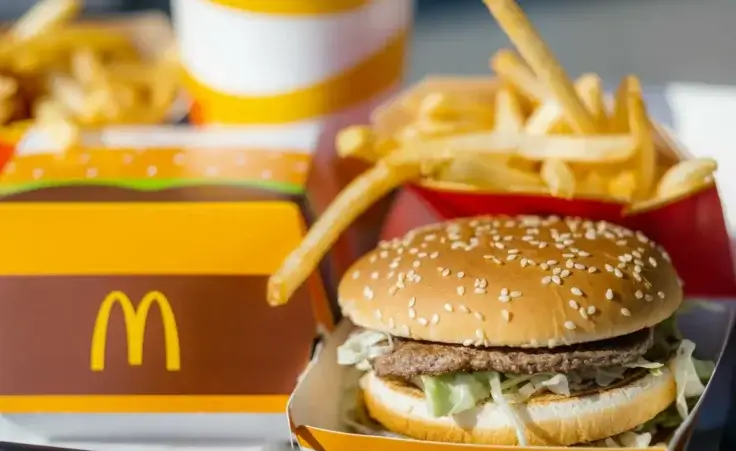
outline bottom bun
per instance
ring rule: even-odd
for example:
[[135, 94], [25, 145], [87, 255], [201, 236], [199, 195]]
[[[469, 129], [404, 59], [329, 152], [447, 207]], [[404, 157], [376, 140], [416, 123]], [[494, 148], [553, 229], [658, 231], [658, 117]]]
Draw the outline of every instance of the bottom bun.
[[[514, 405], [515, 410], [526, 427], [526, 437], [529, 445], [565, 446], [604, 439], [632, 429], [651, 419], [675, 402], [676, 388], [672, 372], [665, 366], [661, 375], [656, 376], [648, 373], [625, 384], [591, 394], [566, 398], [559, 396], [542, 396], [522, 405]], [[486, 403], [475, 408], [450, 417], [433, 417], [428, 411], [423, 394], [418, 388], [380, 378], [372, 372], [365, 374], [360, 382], [369, 415], [392, 432], [416, 439], [443, 442], [497, 445], [514, 445], [518, 443], [512, 422], [495, 403]]]

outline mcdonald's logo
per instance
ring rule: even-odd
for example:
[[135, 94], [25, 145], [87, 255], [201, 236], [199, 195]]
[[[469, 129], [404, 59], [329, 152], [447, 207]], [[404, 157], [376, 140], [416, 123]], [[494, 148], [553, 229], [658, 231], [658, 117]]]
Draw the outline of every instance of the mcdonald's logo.
[[113, 291], [107, 295], [99, 308], [93, 331], [90, 358], [91, 371], [103, 371], [105, 366], [105, 358], [109, 319], [115, 304], [119, 304], [122, 311], [126, 330], [127, 342], [128, 363], [132, 366], [138, 366], [142, 365], [144, 340], [147, 317], [151, 307], [154, 303], [158, 305], [163, 322], [166, 362], [166, 370], [171, 371], [180, 371], [180, 347], [178, 330], [174, 314], [168, 301], [164, 294], [158, 291], [151, 291], [144, 296], [136, 309], [126, 294], [120, 291]]

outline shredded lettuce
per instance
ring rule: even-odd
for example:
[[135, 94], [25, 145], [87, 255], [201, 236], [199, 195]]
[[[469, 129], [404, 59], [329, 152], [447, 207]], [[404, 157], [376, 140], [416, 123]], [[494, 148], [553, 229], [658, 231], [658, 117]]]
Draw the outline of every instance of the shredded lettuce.
[[516, 434], [519, 447], [520, 446], [527, 446], [526, 433], [526, 428], [524, 422], [519, 417], [505, 397], [502, 391], [500, 377], [499, 373], [493, 372], [489, 372], [490, 390], [491, 396], [493, 400], [506, 415], [511, 422]]
[[628, 431], [613, 437], [610, 437], [600, 441], [595, 442], [591, 444], [593, 447], [608, 448], [631, 448], [638, 449], [647, 448], [651, 445], [652, 435], [650, 432], [638, 433], [632, 431]]
[[357, 365], [359, 370], [366, 370], [370, 369], [370, 360], [392, 350], [391, 337], [380, 332], [368, 330], [366, 330], [353, 334], [337, 349], [337, 362], [341, 365]]
[[674, 375], [677, 388], [676, 405], [681, 418], [685, 419], [689, 412], [687, 398], [698, 397], [703, 393], [705, 387], [698, 374], [692, 355], [695, 349], [695, 345], [692, 341], [685, 339], [680, 344], [672, 363], [672, 368]]

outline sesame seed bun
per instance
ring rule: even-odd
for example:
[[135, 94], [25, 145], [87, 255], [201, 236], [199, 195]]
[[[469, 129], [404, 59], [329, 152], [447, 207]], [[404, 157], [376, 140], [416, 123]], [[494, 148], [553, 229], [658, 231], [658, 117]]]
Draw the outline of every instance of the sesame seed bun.
[[[591, 395], [566, 398], [553, 396], [532, 399], [529, 403], [514, 407], [526, 426], [526, 437], [530, 445], [548, 445], [565, 446], [599, 440], [622, 433], [646, 422], [671, 405], [675, 401], [676, 389], [673, 373], [667, 368], [663, 368], [662, 374], [657, 376], [648, 373], [644, 376], [625, 384]], [[517, 445], [516, 433], [509, 419], [496, 403], [487, 403], [452, 417], [434, 417], [428, 412], [423, 393], [418, 389], [380, 378], [371, 372], [363, 376], [361, 384], [366, 408], [370, 416], [392, 432], [416, 439], [432, 441], [494, 445]]]
[[640, 233], [604, 222], [526, 216], [522, 217], [483, 217], [454, 220], [414, 230], [401, 239], [385, 242], [356, 262], [346, 274], [339, 287], [339, 302], [344, 313], [358, 326], [412, 339], [480, 346], [550, 347], [600, 340], [628, 334], [660, 323], [676, 311], [683, 298], [681, 283], [665, 251]]

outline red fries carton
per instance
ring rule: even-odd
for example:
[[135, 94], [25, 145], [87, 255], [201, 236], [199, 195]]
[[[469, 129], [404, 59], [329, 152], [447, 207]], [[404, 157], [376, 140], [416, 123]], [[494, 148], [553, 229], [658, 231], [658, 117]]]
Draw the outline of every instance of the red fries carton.
[[[0, 235], [7, 257], [0, 264], [0, 308], [3, 333], [0, 384], [0, 413], [34, 435], [59, 441], [222, 440], [238, 443], [289, 439], [283, 413], [289, 396], [310, 358], [317, 331], [331, 328], [332, 321], [319, 279], [314, 276], [285, 309], [271, 309], [264, 300], [267, 277], [303, 236], [305, 208], [303, 195], [315, 139], [307, 128], [297, 137], [250, 128], [204, 129], [153, 126], [149, 127], [112, 127], [83, 132], [82, 146], [60, 153], [43, 130], [30, 129], [19, 143], [5, 142], [4, 147], [13, 151], [0, 176]], [[219, 426], [209, 429], [201, 422], [213, 421]]]
[[[620, 224], [643, 232], [666, 248], [684, 283], [686, 298], [726, 298], [736, 296], [736, 279], [728, 235], [717, 188], [711, 184], [689, 194], [641, 206], [636, 209], [621, 203], [591, 199], [560, 199], [544, 195], [514, 194], [469, 189], [465, 186], [445, 183], [427, 182], [408, 187], [399, 194], [383, 230], [383, 237], [389, 239], [403, 235], [413, 228], [451, 218], [488, 214], [523, 214], [577, 216]], [[347, 320], [342, 322], [328, 339], [293, 394], [289, 407], [290, 420], [295, 437], [303, 450], [333, 451], [348, 449], [398, 451], [445, 451], [466, 449], [503, 450], [520, 449], [512, 446], [484, 446], [417, 441], [379, 430], [363, 430], [345, 421], [349, 409], [353, 408], [358, 374], [354, 369], [341, 367], [337, 362], [337, 349], [346, 339], [354, 326]], [[380, 133], [392, 133], [412, 118], [420, 99], [428, 92], [436, 90], [479, 98], [492, 104], [497, 84], [492, 78], [434, 78], [421, 83], [375, 112], [373, 127]], [[721, 306], [719, 310], [695, 309], [677, 318], [685, 337], [697, 343], [696, 356], [719, 362], [734, 323], [733, 310]], [[690, 436], [699, 408], [711, 385], [667, 444], [652, 445], [654, 449], [670, 451], [684, 449]], [[689, 158], [688, 154], [673, 143], [664, 131], [657, 139], [660, 160], [671, 163]], [[542, 447], [524, 449], [553, 450], [564, 448]]]

